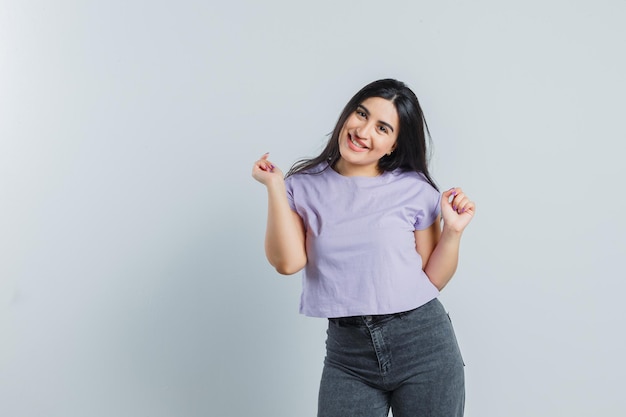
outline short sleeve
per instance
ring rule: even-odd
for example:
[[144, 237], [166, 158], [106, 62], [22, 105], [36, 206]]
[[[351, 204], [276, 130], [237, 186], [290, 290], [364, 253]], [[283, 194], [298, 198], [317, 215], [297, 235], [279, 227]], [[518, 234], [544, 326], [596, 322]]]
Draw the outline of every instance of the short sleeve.
[[420, 206], [421, 207], [416, 216], [414, 226], [415, 230], [424, 230], [431, 226], [440, 213], [441, 201], [441, 194], [429, 184], [427, 184], [422, 192], [418, 195]]
[[285, 184], [287, 197], [289, 205], [292, 211], [296, 211], [293, 195], [293, 176], [292, 176], [285, 178]]

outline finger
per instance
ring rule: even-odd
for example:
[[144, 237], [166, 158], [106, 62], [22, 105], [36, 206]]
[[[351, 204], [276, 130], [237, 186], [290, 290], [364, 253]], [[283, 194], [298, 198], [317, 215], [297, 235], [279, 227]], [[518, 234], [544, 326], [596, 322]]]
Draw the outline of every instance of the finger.
[[452, 206], [452, 208], [456, 211], [461, 207], [463, 203], [467, 200], [465, 194], [461, 191], [457, 192], [451, 202]]
[[464, 213], [469, 214], [473, 216], [475, 212], [475, 203], [471, 201], [469, 201], [469, 202], [463, 209], [462, 213]]
[[452, 196], [456, 195], [456, 188], [454, 187], [450, 189], [444, 192], [443, 192], [442, 196], [447, 199], [451, 197]]
[[468, 211], [473, 211], [474, 207], [474, 202], [468, 198], [466, 197], [461, 201], [457, 207], [457, 211], [459, 214], [464, 213]]
[[256, 166], [260, 169], [264, 171], [271, 172], [273, 172], [275, 167], [271, 162], [266, 159], [265, 160], [266, 156], [265, 154], [264, 156], [265, 158], [263, 158], [256, 162]]
[[267, 152], [263, 154], [259, 160], [255, 162], [255, 166], [264, 171], [270, 171], [269, 165], [270, 167], [271, 163], [270, 162], [268, 166], [268, 162], [267, 159], [269, 155], [269, 152]]
[[442, 193], [442, 197], [441, 200], [442, 206], [445, 205], [451, 206], [451, 198], [453, 198], [456, 194], [456, 188], [454, 187]]
[[268, 161], [269, 152], [266, 152], [261, 158], [262, 160], [267, 162], [266, 166], [266, 170], [270, 172], [273, 172], [275, 167], [270, 161]]

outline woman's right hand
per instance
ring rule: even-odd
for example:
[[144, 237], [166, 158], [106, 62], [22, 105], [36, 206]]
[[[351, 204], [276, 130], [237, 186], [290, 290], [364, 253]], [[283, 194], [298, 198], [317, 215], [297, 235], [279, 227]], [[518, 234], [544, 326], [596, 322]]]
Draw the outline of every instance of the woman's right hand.
[[268, 160], [268, 152], [253, 164], [252, 176], [267, 187], [268, 195], [268, 207], [267, 226], [265, 238], [265, 250], [268, 261], [280, 274], [291, 275], [301, 270], [307, 264], [307, 257], [305, 245], [305, 228], [302, 220], [296, 211], [292, 210], [289, 204], [283, 172]]
[[269, 152], [264, 154], [261, 158], [254, 163], [252, 173], [253, 178], [265, 185], [267, 185], [272, 181], [279, 179], [282, 180], [283, 178], [283, 172], [268, 160]]

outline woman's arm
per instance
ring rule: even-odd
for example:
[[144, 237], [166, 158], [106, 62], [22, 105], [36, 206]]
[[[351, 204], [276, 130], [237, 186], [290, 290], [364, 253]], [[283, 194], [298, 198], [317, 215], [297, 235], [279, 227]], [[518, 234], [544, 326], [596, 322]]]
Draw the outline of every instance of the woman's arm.
[[265, 242], [265, 250], [268, 261], [280, 274], [289, 275], [300, 271], [305, 265], [307, 261], [305, 246], [305, 230], [302, 220], [298, 214], [291, 210], [287, 198], [285, 185], [282, 172], [267, 160], [267, 153], [261, 159], [255, 162], [252, 173], [253, 177], [266, 186], [268, 194], [268, 212]]
[[416, 249], [422, 258], [424, 271], [434, 285], [440, 290], [444, 288], [453, 276], [457, 269], [461, 236], [465, 228], [471, 220], [475, 212], [475, 204], [467, 198], [460, 188], [454, 188], [443, 193], [441, 204], [441, 209], [443, 220], [443, 231], [440, 226], [439, 217], [427, 230], [415, 231]]

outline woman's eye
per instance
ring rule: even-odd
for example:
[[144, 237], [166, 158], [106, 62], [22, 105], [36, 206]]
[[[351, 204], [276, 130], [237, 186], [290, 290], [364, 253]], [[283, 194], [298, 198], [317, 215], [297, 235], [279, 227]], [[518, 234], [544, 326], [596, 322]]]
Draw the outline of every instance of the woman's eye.
[[365, 118], [366, 116], [365, 112], [361, 111], [362, 110], [357, 110], [356, 112], [358, 116]]
[[381, 125], [380, 127], [379, 125], [379, 130], [384, 133], [387, 133], [388, 131], [386, 127]]

